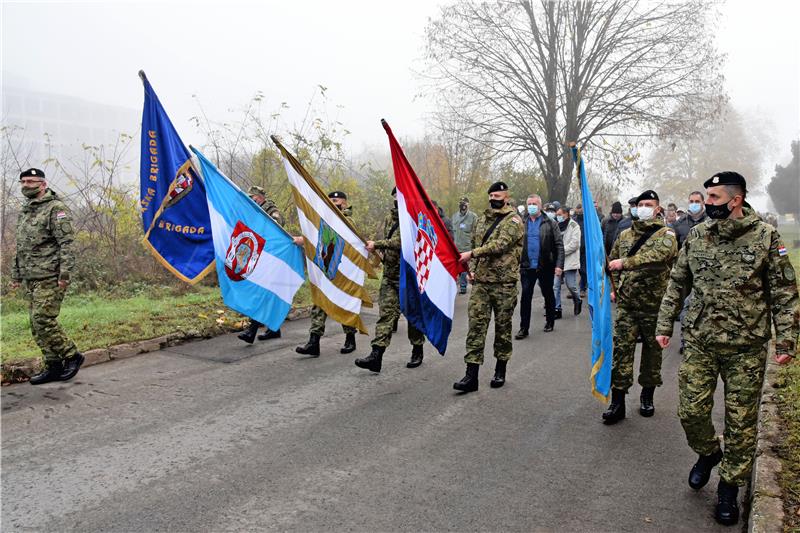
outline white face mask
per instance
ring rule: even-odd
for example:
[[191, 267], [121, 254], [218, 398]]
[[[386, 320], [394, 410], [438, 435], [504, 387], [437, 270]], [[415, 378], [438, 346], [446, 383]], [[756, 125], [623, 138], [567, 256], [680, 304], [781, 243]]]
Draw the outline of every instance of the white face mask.
[[637, 207], [637, 213], [639, 220], [646, 221], [652, 219], [654, 214], [654, 208], [645, 206]]

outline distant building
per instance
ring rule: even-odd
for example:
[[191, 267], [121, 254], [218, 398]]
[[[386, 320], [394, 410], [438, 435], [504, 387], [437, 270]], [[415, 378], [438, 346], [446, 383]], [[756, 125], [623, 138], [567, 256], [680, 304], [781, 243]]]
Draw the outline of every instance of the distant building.
[[43, 93], [5, 85], [2, 91], [2, 122], [4, 126], [24, 128], [24, 150], [23, 157], [27, 157], [27, 165], [45, 168], [44, 162], [48, 157], [48, 136], [50, 145], [49, 157], [54, 157], [65, 163], [71, 160], [83, 160], [83, 145], [114, 147], [121, 132], [133, 136], [134, 140], [127, 154], [125, 164], [129, 167], [120, 178], [134, 183], [138, 174], [139, 147], [138, 138], [142, 112], [134, 109], [92, 102], [75, 97], [51, 93]]

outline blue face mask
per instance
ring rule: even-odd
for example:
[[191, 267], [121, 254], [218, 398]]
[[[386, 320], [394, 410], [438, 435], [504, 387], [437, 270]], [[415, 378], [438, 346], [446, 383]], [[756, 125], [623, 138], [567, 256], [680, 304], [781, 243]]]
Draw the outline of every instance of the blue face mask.
[[556, 218], [559, 223], [563, 223], [565, 221], [565, 217], [563, 216], [557, 216]]
[[688, 211], [692, 214], [697, 214], [701, 212], [702, 208], [702, 204], [698, 203], [690, 203], [688, 206]]
[[552, 220], [555, 220], [556, 217], [555, 213], [550, 211], [546, 211], [546, 215]]
[[630, 212], [632, 217], [637, 217], [638, 215], [638, 208], [636, 207], [631, 207]]
[[533, 204], [529, 205], [527, 205], [527, 210], [530, 215], [533, 216], [537, 215], [539, 209], [537, 205]]

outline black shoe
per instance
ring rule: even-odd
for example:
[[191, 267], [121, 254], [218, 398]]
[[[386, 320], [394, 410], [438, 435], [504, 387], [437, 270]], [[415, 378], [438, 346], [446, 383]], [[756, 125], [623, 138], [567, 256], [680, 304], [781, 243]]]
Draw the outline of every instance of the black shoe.
[[65, 371], [61, 362], [54, 362], [47, 365], [43, 371], [31, 377], [30, 380], [30, 385], [37, 385], [61, 380], [61, 374]]
[[255, 321], [251, 321], [247, 328], [237, 336], [241, 340], [249, 344], [253, 343], [256, 337], [257, 331], [261, 324]]
[[612, 400], [607, 410], [602, 414], [603, 423], [607, 425], [611, 425], [615, 424], [626, 417], [625, 398], [625, 391], [612, 388]]
[[257, 336], [257, 339], [261, 341], [277, 338], [281, 338], [282, 334], [280, 329], [276, 331], [273, 331], [267, 328], [264, 333]]
[[717, 522], [723, 525], [733, 525], [737, 523], [739, 519], [738, 496], [738, 486], [729, 484], [720, 480], [718, 486], [717, 495], [718, 493], [718, 502], [715, 509], [715, 518]]
[[641, 416], [646, 417], [652, 417], [654, 414], [654, 404], [653, 399], [655, 387], [643, 387], [641, 392], [640, 399], [641, 404], [639, 412]]
[[355, 333], [347, 333], [346, 336], [345, 342], [340, 351], [341, 354], [347, 354], [351, 353], [356, 350], [356, 342]]
[[582, 306], [582, 300], [575, 300], [574, 303], [574, 315], [576, 316], [581, 314]]
[[310, 355], [317, 358], [320, 354], [320, 347], [319, 343], [320, 339], [320, 336], [315, 334], [310, 334], [309, 340], [305, 345], [296, 347], [296, 352], [300, 354]]
[[416, 345], [412, 347], [412, 353], [411, 358], [407, 364], [407, 368], [414, 368], [418, 367], [422, 364], [423, 360], [423, 345]]
[[63, 371], [58, 378], [62, 381], [67, 381], [73, 378], [78, 372], [85, 359], [81, 353], [77, 353], [75, 356], [65, 361], [63, 365]]
[[462, 288], [459, 290], [459, 294], [466, 294], [467, 291], [466, 288]]
[[554, 324], [553, 322], [549, 322], [545, 324], [543, 331], [546, 332], [552, 332], [554, 329]]
[[498, 359], [496, 363], [495, 373], [490, 383], [490, 388], [499, 388], [503, 386], [505, 382], [506, 370], [507, 365], [507, 361]]
[[698, 461], [694, 464], [690, 472], [688, 483], [690, 487], [696, 490], [700, 489], [708, 483], [713, 467], [720, 463], [723, 457], [723, 453], [721, 449], [709, 455], [699, 455]]
[[528, 337], [529, 333], [527, 329], [520, 329], [515, 336], [515, 339], [519, 340]]
[[453, 384], [454, 389], [465, 393], [477, 391], [479, 387], [478, 375], [480, 367], [480, 365], [476, 363], [467, 363], [466, 374], [461, 380]]
[[562, 309], [556, 309], [554, 314], [554, 318], [555, 320], [562, 319]]
[[356, 366], [377, 373], [381, 371], [382, 362], [382, 358], [385, 348], [373, 346], [370, 354], [363, 358], [359, 358], [354, 361]]

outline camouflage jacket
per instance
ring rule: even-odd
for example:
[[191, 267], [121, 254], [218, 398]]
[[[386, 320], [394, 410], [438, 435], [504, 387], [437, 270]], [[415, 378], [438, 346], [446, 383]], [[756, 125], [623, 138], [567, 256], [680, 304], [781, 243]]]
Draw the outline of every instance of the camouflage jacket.
[[68, 280], [75, 264], [75, 257], [73, 247], [73, 231], [70, 211], [54, 191], [47, 189], [42, 197], [30, 200], [25, 203], [18, 218], [16, 232], [16, 250], [12, 267], [12, 280], [36, 280], [57, 277], [61, 280]]
[[[678, 251], [676, 234], [674, 230], [665, 226], [662, 219], [645, 221], [636, 220], [629, 229], [624, 230], [614, 242], [608, 260], [623, 259], [623, 270], [611, 272], [616, 290], [617, 301], [619, 306], [639, 312], [648, 312], [657, 313], [669, 279], [669, 273]], [[629, 252], [644, 233], [656, 228], [656, 230], [632, 257], [628, 257]]]
[[265, 213], [272, 217], [275, 222], [277, 222], [280, 226], [284, 226], [285, 221], [280, 211], [272, 200], [268, 198], [267, 197], [263, 203], [260, 206]]
[[[520, 260], [522, 252], [524, 230], [522, 220], [517, 214], [515, 209], [509, 206], [505, 206], [500, 209], [487, 209], [482, 216], [478, 218], [472, 237], [472, 258], [469, 270], [474, 273], [476, 283], [517, 283], [519, 279]], [[498, 217], [505, 217], [495, 228], [485, 244], [480, 245], [485, 234]]]
[[691, 229], [671, 274], [669, 284], [661, 305], [657, 326], [657, 335], [672, 336], [674, 320], [682, 308], [681, 288], [695, 291], [683, 324], [687, 333], [702, 340], [706, 344], [724, 349], [752, 349], [764, 343], [771, 336], [770, 315], [776, 331], [777, 352], [794, 354], [799, 331], [800, 313], [798, 309], [798, 290], [794, 271], [784, 246], [776, 229], [758, 219], [753, 210], [745, 209], [745, 216], [737, 220], [710, 220]]
[[384, 277], [395, 282], [399, 280], [401, 246], [398, 209], [393, 206], [390, 211], [384, 218], [382, 235], [383, 233], [384, 239], [375, 241], [375, 249], [381, 251], [383, 255]]

